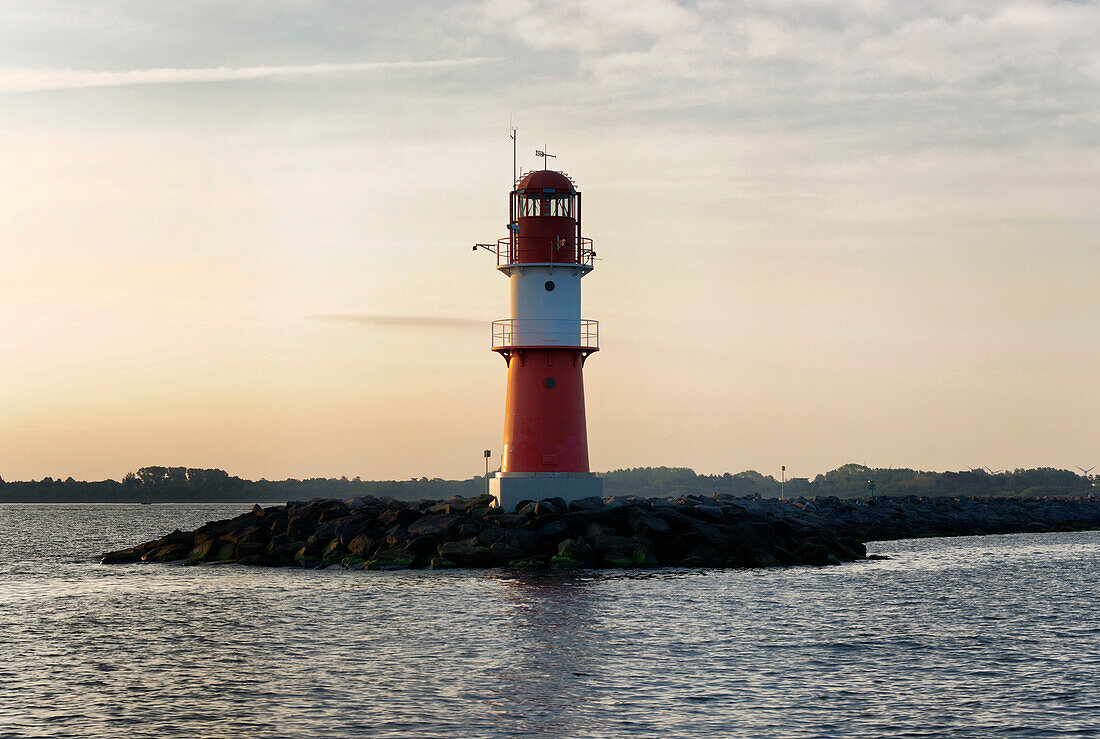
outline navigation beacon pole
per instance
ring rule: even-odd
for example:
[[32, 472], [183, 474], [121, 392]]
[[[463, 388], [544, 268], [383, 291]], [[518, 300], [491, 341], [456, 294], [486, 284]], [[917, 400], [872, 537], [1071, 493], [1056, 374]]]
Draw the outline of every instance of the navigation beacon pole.
[[[496, 242], [497, 269], [509, 279], [511, 318], [493, 322], [492, 350], [503, 356], [508, 368], [501, 471], [489, 479], [489, 490], [503, 509], [512, 510], [519, 501], [559, 497], [568, 501], [602, 494], [602, 481], [589, 470], [582, 369], [587, 358], [598, 349], [598, 322], [581, 319], [581, 279], [595, 268], [592, 240], [581, 236], [581, 196], [571, 179], [561, 172], [544, 169], [523, 174], [510, 194], [509, 235]], [[553, 155], [537, 151], [545, 160]]]

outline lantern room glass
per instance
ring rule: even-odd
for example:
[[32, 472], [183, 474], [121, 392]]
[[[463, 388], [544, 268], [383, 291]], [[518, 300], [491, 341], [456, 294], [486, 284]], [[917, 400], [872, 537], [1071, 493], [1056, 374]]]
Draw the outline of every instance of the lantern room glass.
[[574, 196], [570, 194], [546, 193], [522, 193], [517, 193], [517, 217], [524, 217], [547, 216], [574, 218], [575, 209], [574, 202]]

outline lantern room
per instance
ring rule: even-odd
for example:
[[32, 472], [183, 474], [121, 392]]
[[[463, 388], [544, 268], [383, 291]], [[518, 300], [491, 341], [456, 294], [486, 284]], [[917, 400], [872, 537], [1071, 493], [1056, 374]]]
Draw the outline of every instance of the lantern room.
[[581, 238], [581, 196], [570, 179], [560, 171], [538, 170], [526, 174], [517, 183], [510, 200], [510, 236], [502, 240], [507, 258], [505, 263], [574, 264], [591, 264], [590, 242]]

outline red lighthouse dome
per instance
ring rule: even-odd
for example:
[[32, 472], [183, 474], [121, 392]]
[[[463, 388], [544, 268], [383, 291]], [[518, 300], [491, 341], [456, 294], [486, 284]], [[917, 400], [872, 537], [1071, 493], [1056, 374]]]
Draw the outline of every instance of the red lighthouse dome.
[[540, 191], [544, 188], [576, 194], [574, 184], [568, 176], [558, 171], [544, 169], [532, 171], [523, 175], [516, 185], [516, 191], [526, 191], [536, 189]]

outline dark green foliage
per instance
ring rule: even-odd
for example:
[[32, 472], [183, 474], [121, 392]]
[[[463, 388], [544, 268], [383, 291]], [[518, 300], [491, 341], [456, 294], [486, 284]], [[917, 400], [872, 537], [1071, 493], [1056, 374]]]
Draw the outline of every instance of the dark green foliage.
[[[1090, 479], [1066, 470], [1043, 468], [990, 474], [982, 470], [962, 472], [930, 472], [901, 468], [871, 468], [857, 464], [848, 464], [814, 479], [796, 478], [786, 480], [785, 498], [834, 496], [842, 498], [868, 497], [868, 481], [875, 481], [875, 496], [921, 495], [926, 496], [1004, 496], [1045, 495], [1062, 496], [1087, 494], [1095, 489]], [[672, 497], [695, 494], [728, 494], [740, 496], [780, 497], [780, 481], [752, 470], [735, 474], [698, 475], [688, 468], [657, 467], [617, 470], [603, 474], [605, 495], [632, 495], [642, 497]]]
[[[321, 498], [344, 499], [369, 496], [402, 500], [467, 498], [466, 511], [488, 505], [483, 477], [455, 480], [421, 478], [404, 481], [370, 481], [326, 478], [248, 481], [219, 469], [149, 466], [127, 474], [121, 482], [110, 480], [91, 482], [45, 478], [41, 481], [0, 482], [0, 502], [247, 502]], [[1081, 495], [1095, 491], [1092, 480], [1063, 469], [1043, 468], [991, 474], [981, 470], [961, 472], [931, 472], [900, 468], [881, 469], [851, 463], [812, 479], [798, 478], [786, 480], [786, 498], [834, 496], [842, 498], [868, 497], [868, 481], [875, 481], [875, 496], [990, 496]], [[780, 497], [780, 481], [752, 470], [734, 474], [698, 475], [691, 468], [649, 467], [603, 472], [604, 494], [644, 497], [727, 494], [738, 496]]]

